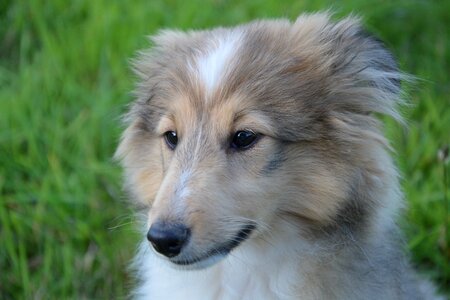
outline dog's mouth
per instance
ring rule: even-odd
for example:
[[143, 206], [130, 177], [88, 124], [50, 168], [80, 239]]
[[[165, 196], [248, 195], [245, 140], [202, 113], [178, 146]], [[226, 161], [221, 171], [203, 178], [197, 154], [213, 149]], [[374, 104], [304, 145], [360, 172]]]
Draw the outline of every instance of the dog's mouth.
[[213, 264], [230, 253], [234, 249], [247, 239], [256, 228], [256, 224], [247, 224], [231, 239], [223, 243], [218, 246], [213, 248], [206, 252], [206, 254], [197, 257], [191, 258], [192, 257], [184, 258], [176, 258], [170, 259], [171, 262], [179, 266], [184, 266], [188, 267], [197, 265], [197, 268], [202, 268]]

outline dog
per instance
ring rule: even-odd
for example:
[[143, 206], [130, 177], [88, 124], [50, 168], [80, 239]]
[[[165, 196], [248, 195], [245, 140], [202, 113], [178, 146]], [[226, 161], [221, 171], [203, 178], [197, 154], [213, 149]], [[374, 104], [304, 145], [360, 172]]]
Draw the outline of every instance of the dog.
[[395, 220], [402, 207], [398, 173], [389, 154], [390, 150], [377, 115], [386, 115], [403, 122], [397, 108], [402, 102], [401, 82], [407, 77], [400, 72], [394, 59], [383, 43], [363, 30], [357, 17], [352, 16], [333, 22], [329, 13], [301, 15], [294, 23], [286, 19], [258, 21], [231, 28], [183, 32], [165, 30], [153, 37], [154, 48], [140, 53], [133, 63], [138, 79], [134, 101], [125, 117], [127, 124], [116, 153], [124, 168], [125, 185], [143, 216], [144, 239], [134, 263], [139, 283], [133, 294], [136, 299], [437, 299], [432, 283], [420, 278], [409, 264]]

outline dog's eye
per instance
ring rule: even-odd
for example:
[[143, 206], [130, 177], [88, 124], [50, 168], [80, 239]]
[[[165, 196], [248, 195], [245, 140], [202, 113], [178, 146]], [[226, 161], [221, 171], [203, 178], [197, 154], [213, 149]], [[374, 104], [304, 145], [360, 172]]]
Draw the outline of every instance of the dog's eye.
[[255, 133], [251, 131], [245, 130], [247, 131], [238, 131], [235, 133], [231, 142], [231, 147], [240, 150], [244, 150], [250, 148], [256, 141], [258, 137], [259, 136]]
[[169, 148], [173, 150], [176, 146], [178, 142], [178, 137], [176, 132], [174, 131], [168, 131], [164, 133], [164, 137], [167, 144]]

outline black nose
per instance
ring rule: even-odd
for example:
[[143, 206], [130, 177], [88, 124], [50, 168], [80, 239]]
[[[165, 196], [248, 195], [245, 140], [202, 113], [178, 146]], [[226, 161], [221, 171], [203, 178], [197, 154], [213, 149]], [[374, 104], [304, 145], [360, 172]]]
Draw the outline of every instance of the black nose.
[[188, 240], [190, 235], [190, 231], [187, 227], [182, 224], [177, 223], [155, 222], [150, 228], [147, 234], [147, 238], [151, 243], [156, 251], [168, 257], [173, 257], [177, 255], [181, 252], [182, 247], [186, 244]]

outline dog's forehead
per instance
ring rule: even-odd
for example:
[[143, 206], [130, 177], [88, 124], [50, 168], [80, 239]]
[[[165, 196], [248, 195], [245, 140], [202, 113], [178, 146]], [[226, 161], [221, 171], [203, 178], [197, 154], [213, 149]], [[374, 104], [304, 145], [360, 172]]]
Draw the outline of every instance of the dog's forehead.
[[179, 57], [170, 64], [178, 70], [170, 72], [173, 82], [172, 87], [177, 86], [169, 91], [171, 100], [166, 102], [169, 111], [175, 119], [179, 117], [183, 121], [191, 124], [201, 122], [210, 125], [214, 124], [218, 129], [231, 127], [236, 121], [252, 123], [259, 119], [264, 119], [264, 114], [252, 97], [250, 89], [255, 88], [255, 84], [251, 82], [254, 75], [242, 65], [249, 51], [254, 51], [254, 45], [249, 47], [248, 32], [239, 28], [218, 30], [204, 33], [199, 39], [192, 39], [195, 45], [189, 44], [184, 50], [180, 50], [173, 55], [180, 55], [183, 59]]
[[234, 96], [238, 95], [242, 98], [252, 98], [251, 93], [262, 89], [263, 85], [267, 86], [271, 83], [266, 76], [270, 74], [269, 71], [277, 72], [276, 68], [285, 67], [284, 57], [286, 57], [285, 49], [277, 42], [274, 33], [255, 26], [246, 26], [227, 29], [214, 30], [203, 34], [196, 45], [196, 51], [191, 52], [191, 57], [186, 58], [185, 66], [186, 77], [190, 79], [188, 84], [195, 87], [200, 94], [199, 101], [215, 104], [216, 102], [225, 101]]
[[194, 66], [190, 65], [189, 71], [192, 72], [192, 76], [196, 77], [205, 94], [205, 100], [211, 100], [217, 89], [220, 89], [222, 85], [226, 84], [226, 78], [232, 70], [234, 65], [238, 64], [238, 57], [239, 49], [242, 45], [243, 41], [243, 31], [236, 29], [232, 30], [226, 31], [219, 35], [214, 35], [205, 41], [204, 50], [194, 57]]
[[[144, 76], [149, 73], [156, 77], [159, 86], [164, 86], [161, 81], [171, 82], [163, 88], [168, 88], [181, 93], [185, 93], [199, 101], [218, 101], [236, 92], [241, 92], [246, 88], [254, 87], [257, 80], [261, 81], [267, 72], [286, 65], [284, 61], [286, 47], [280, 46], [279, 36], [271, 30], [265, 30], [269, 26], [248, 26], [223, 29], [184, 33], [165, 32], [155, 38], [156, 49], [151, 58], [156, 62], [149, 66], [150, 72], [144, 70]], [[281, 32], [283, 28], [279, 26], [273, 26]]]
[[169, 110], [176, 128], [181, 131], [184, 130], [190, 130], [204, 126], [216, 132], [227, 131], [232, 125], [239, 110], [238, 102], [230, 100], [231, 101], [218, 101], [214, 98], [210, 99], [206, 97], [198, 98], [194, 98], [183, 94], [172, 101]]
[[186, 97], [180, 97], [171, 103], [170, 113], [171, 119], [170, 123], [182, 134], [189, 134], [201, 130], [203, 134], [215, 135], [218, 139], [228, 137], [231, 132], [246, 129], [257, 131], [264, 134], [273, 136], [275, 133], [272, 122], [269, 116], [262, 112], [247, 105], [245, 99], [237, 97], [230, 97], [221, 101], [213, 99], [205, 99], [202, 105], [198, 105], [198, 101], [193, 101]]
[[[291, 23], [282, 21], [258, 23], [228, 29], [183, 33], [168, 32], [155, 40], [156, 50], [152, 56], [153, 62], [151, 66], [152, 82], [158, 89], [162, 104], [173, 114], [189, 116], [190, 120], [207, 119], [204, 115], [226, 127], [235, 118], [250, 109], [271, 120], [276, 131], [290, 134], [283, 139], [293, 139], [299, 130], [293, 131], [294, 125], [289, 122], [307, 123], [313, 111], [303, 106], [303, 97], [317, 98], [321, 84], [316, 75], [317, 71], [308, 73], [300, 67], [313, 65], [288, 45], [293, 45]], [[213, 112], [221, 111], [219, 119]], [[302, 69], [303, 75], [297, 71]], [[299, 124], [298, 128], [305, 125]]]
[[173, 56], [178, 56], [176, 60], [168, 62], [172, 70], [170, 72], [171, 80], [175, 81], [174, 98], [185, 101], [186, 97], [191, 104], [196, 106], [197, 111], [201, 108], [206, 108], [210, 110], [214, 107], [223, 105], [225, 101], [232, 102], [236, 96], [237, 89], [234, 82], [236, 77], [242, 77], [240, 68], [242, 54], [246, 46], [246, 39], [245, 32], [238, 28], [233, 29], [226, 29], [200, 33], [198, 38], [194, 38], [182, 48], [183, 46], [173, 53]]

